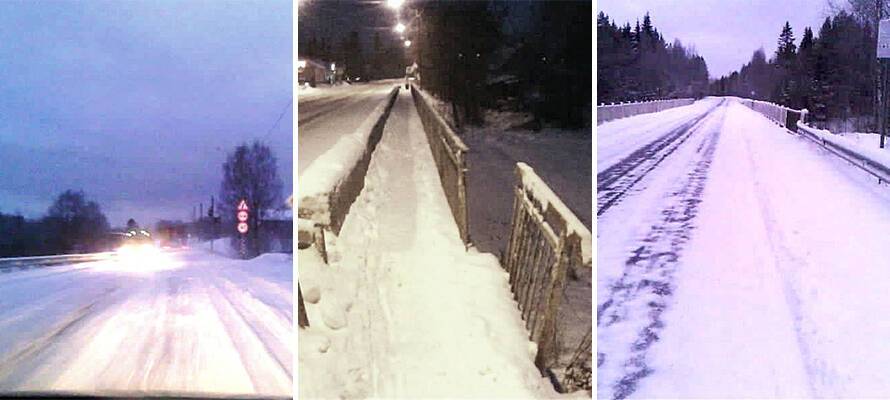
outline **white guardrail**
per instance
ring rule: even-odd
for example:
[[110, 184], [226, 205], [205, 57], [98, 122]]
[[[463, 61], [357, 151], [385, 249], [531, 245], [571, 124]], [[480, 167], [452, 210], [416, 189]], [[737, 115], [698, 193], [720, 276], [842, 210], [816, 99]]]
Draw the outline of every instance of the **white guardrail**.
[[6, 272], [14, 268], [25, 269], [35, 267], [41, 267], [88, 262], [106, 260], [113, 256], [114, 252], [104, 252], [100, 253], [93, 253], [65, 255], [40, 256], [28, 257], [0, 258], [0, 271]]
[[820, 145], [827, 150], [848, 161], [861, 169], [878, 178], [879, 182], [890, 182], [890, 156], [885, 160], [881, 160], [875, 156], [864, 154], [862, 149], [857, 149], [845, 142], [842, 137], [834, 134], [827, 130], [823, 130], [811, 127], [799, 121], [796, 124], [798, 134]]
[[657, 112], [668, 109], [692, 104], [696, 100], [691, 98], [685, 98], [682, 99], [655, 100], [651, 101], [603, 105], [597, 106], [597, 123], [598, 125], [608, 121], [632, 116], [642, 114]]
[[836, 135], [829, 131], [816, 128], [806, 125], [806, 116], [809, 112], [805, 109], [801, 110], [793, 109], [769, 102], [742, 98], [736, 98], [740, 103], [765, 116], [788, 130], [812, 141], [839, 157], [877, 178], [881, 182], [890, 182], [890, 157], [882, 154], [869, 154], [861, 148], [856, 148], [845, 141], [843, 137]]

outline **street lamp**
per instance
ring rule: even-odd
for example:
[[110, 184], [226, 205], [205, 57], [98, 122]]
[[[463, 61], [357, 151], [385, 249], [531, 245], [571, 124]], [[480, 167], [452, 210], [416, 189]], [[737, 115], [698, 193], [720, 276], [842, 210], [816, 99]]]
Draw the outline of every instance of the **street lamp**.
[[405, 25], [403, 23], [399, 22], [394, 28], [395, 32], [399, 33], [403, 33], [406, 29]]

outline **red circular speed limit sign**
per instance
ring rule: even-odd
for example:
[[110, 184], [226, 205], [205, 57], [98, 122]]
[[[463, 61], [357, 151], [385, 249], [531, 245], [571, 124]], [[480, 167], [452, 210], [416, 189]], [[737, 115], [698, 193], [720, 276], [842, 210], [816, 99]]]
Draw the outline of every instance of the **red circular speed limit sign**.
[[242, 222], [246, 222], [248, 219], [248, 212], [246, 211], [240, 211], [237, 213], [237, 217], [238, 221]]
[[245, 234], [248, 232], [248, 224], [245, 222], [239, 222], [237, 226], [238, 233]]

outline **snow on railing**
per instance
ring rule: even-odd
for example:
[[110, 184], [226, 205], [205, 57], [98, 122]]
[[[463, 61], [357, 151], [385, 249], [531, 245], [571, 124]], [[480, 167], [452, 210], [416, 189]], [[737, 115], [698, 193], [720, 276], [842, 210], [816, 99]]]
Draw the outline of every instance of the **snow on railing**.
[[298, 190], [299, 194], [298, 211], [298, 218], [312, 220], [315, 224], [339, 234], [340, 229], [352, 204], [364, 187], [365, 178], [372, 154], [382, 136], [386, 121], [396, 99], [399, 87], [395, 86], [385, 101], [377, 107], [359, 128], [350, 135], [343, 136], [332, 148], [315, 160], [299, 178]]
[[427, 94], [412, 85], [411, 90], [415, 105], [423, 126], [438, 172], [443, 189], [454, 219], [458, 227], [461, 238], [466, 245], [470, 243], [469, 232], [466, 184], [467, 162], [465, 156], [469, 149], [444, 119], [432, 106], [431, 99], [427, 98]]
[[830, 151], [834, 154], [846, 160], [868, 173], [878, 178], [879, 182], [890, 182], [890, 153], [886, 154], [878, 150], [873, 150], [854, 145], [852, 142], [841, 136], [833, 134], [829, 131], [811, 127], [798, 120], [797, 125], [797, 133], [813, 141]]
[[793, 109], [777, 104], [764, 101], [735, 97], [742, 104], [763, 115], [774, 122], [787, 129], [791, 130], [795, 127], [797, 122], [805, 120], [806, 110], [799, 110]]
[[[517, 180], [510, 237], [503, 262], [504, 268], [508, 272], [510, 285], [532, 340], [538, 347], [535, 363], [543, 371], [555, 365], [558, 359], [559, 347], [556, 337], [557, 316], [564, 290], [566, 274], [569, 269], [592, 268], [592, 236], [590, 232], [528, 164], [519, 162], [516, 166]], [[587, 360], [578, 360], [582, 364], [591, 362], [589, 353]]]
[[800, 110], [793, 109], [769, 102], [735, 97], [742, 104], [763, 115], [785, 128], [798, 134], [817, 143], [834, 154], [848, 161], [868, 173], [878, 178], [879, 182], [890, 182], [890, 155], [857, 146], [848, 140], [827, 130], [818, 129], [805, 124], [808, 110], [804, 109]]
[[692, 104], [696, 100], [689, 98], [682, 99], [655, 100], [651, 101], [617, 104], [601, 105], [597, 107], [597, 124], [599, 124], [616, 119], [628, 117], [636, 115], [656, 112], [668, 109]]

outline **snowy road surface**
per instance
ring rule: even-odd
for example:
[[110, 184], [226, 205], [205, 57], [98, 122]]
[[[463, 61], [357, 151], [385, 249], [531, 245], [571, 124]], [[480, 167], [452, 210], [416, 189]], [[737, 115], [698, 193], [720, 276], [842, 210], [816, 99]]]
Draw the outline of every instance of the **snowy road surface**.
[[160, 392], [194, 394], [254, 394], [291, 397], [293, 344], [292, 317], [292, 261], [289, 255], [269, 254], [247, 261], [232, 260], [197, 250], [164, 253], [150, 260], [111, 260], [6, 273], [0, 275], [0, 393], [20, 391], [72, 391], [85, 393], [122, 392]]
[[602, 398], [705, 397], [884, 397], [890, 394], [890, 380], [886, 369], [890, 362], [890, 323], [883, 315], [890, 300], [890, 190], [861, 171], [732, 100], [707, 99], [692, 106], [615, 121], [598, 127], [598, 153], [607, 154], [598, 165], [598, 202], [599, 208], [597, 269], [598, 396]]
[[534, 351], [509, 288], [507, 277], [494, 255], [465, 250], [447, 204], [421, 123], [409, 93], [401, 90], [385, 127], [383, 137], [372, 157], [363, 191], [355, 202], [331, 251], [330, 265], [324, 265], [312, 249], [300, 251], [300, 282], [311, 327], [300, 331], [300, 396], [307, 398], [531, 398], [556, 396], [549, 382], [542, 378], [533, 363]]
[[333, 146], [343, 134], [351, 133], [358, 128], [377, 106], [385, 100], [388, 93], [401, 80], [386, 80], [349, 85], [313, 88], [306, 93], [298, 91], [298, 116], [299, 130], [298, 145], [299, 157], [298, 170], [300, 174], [318, 157]]

